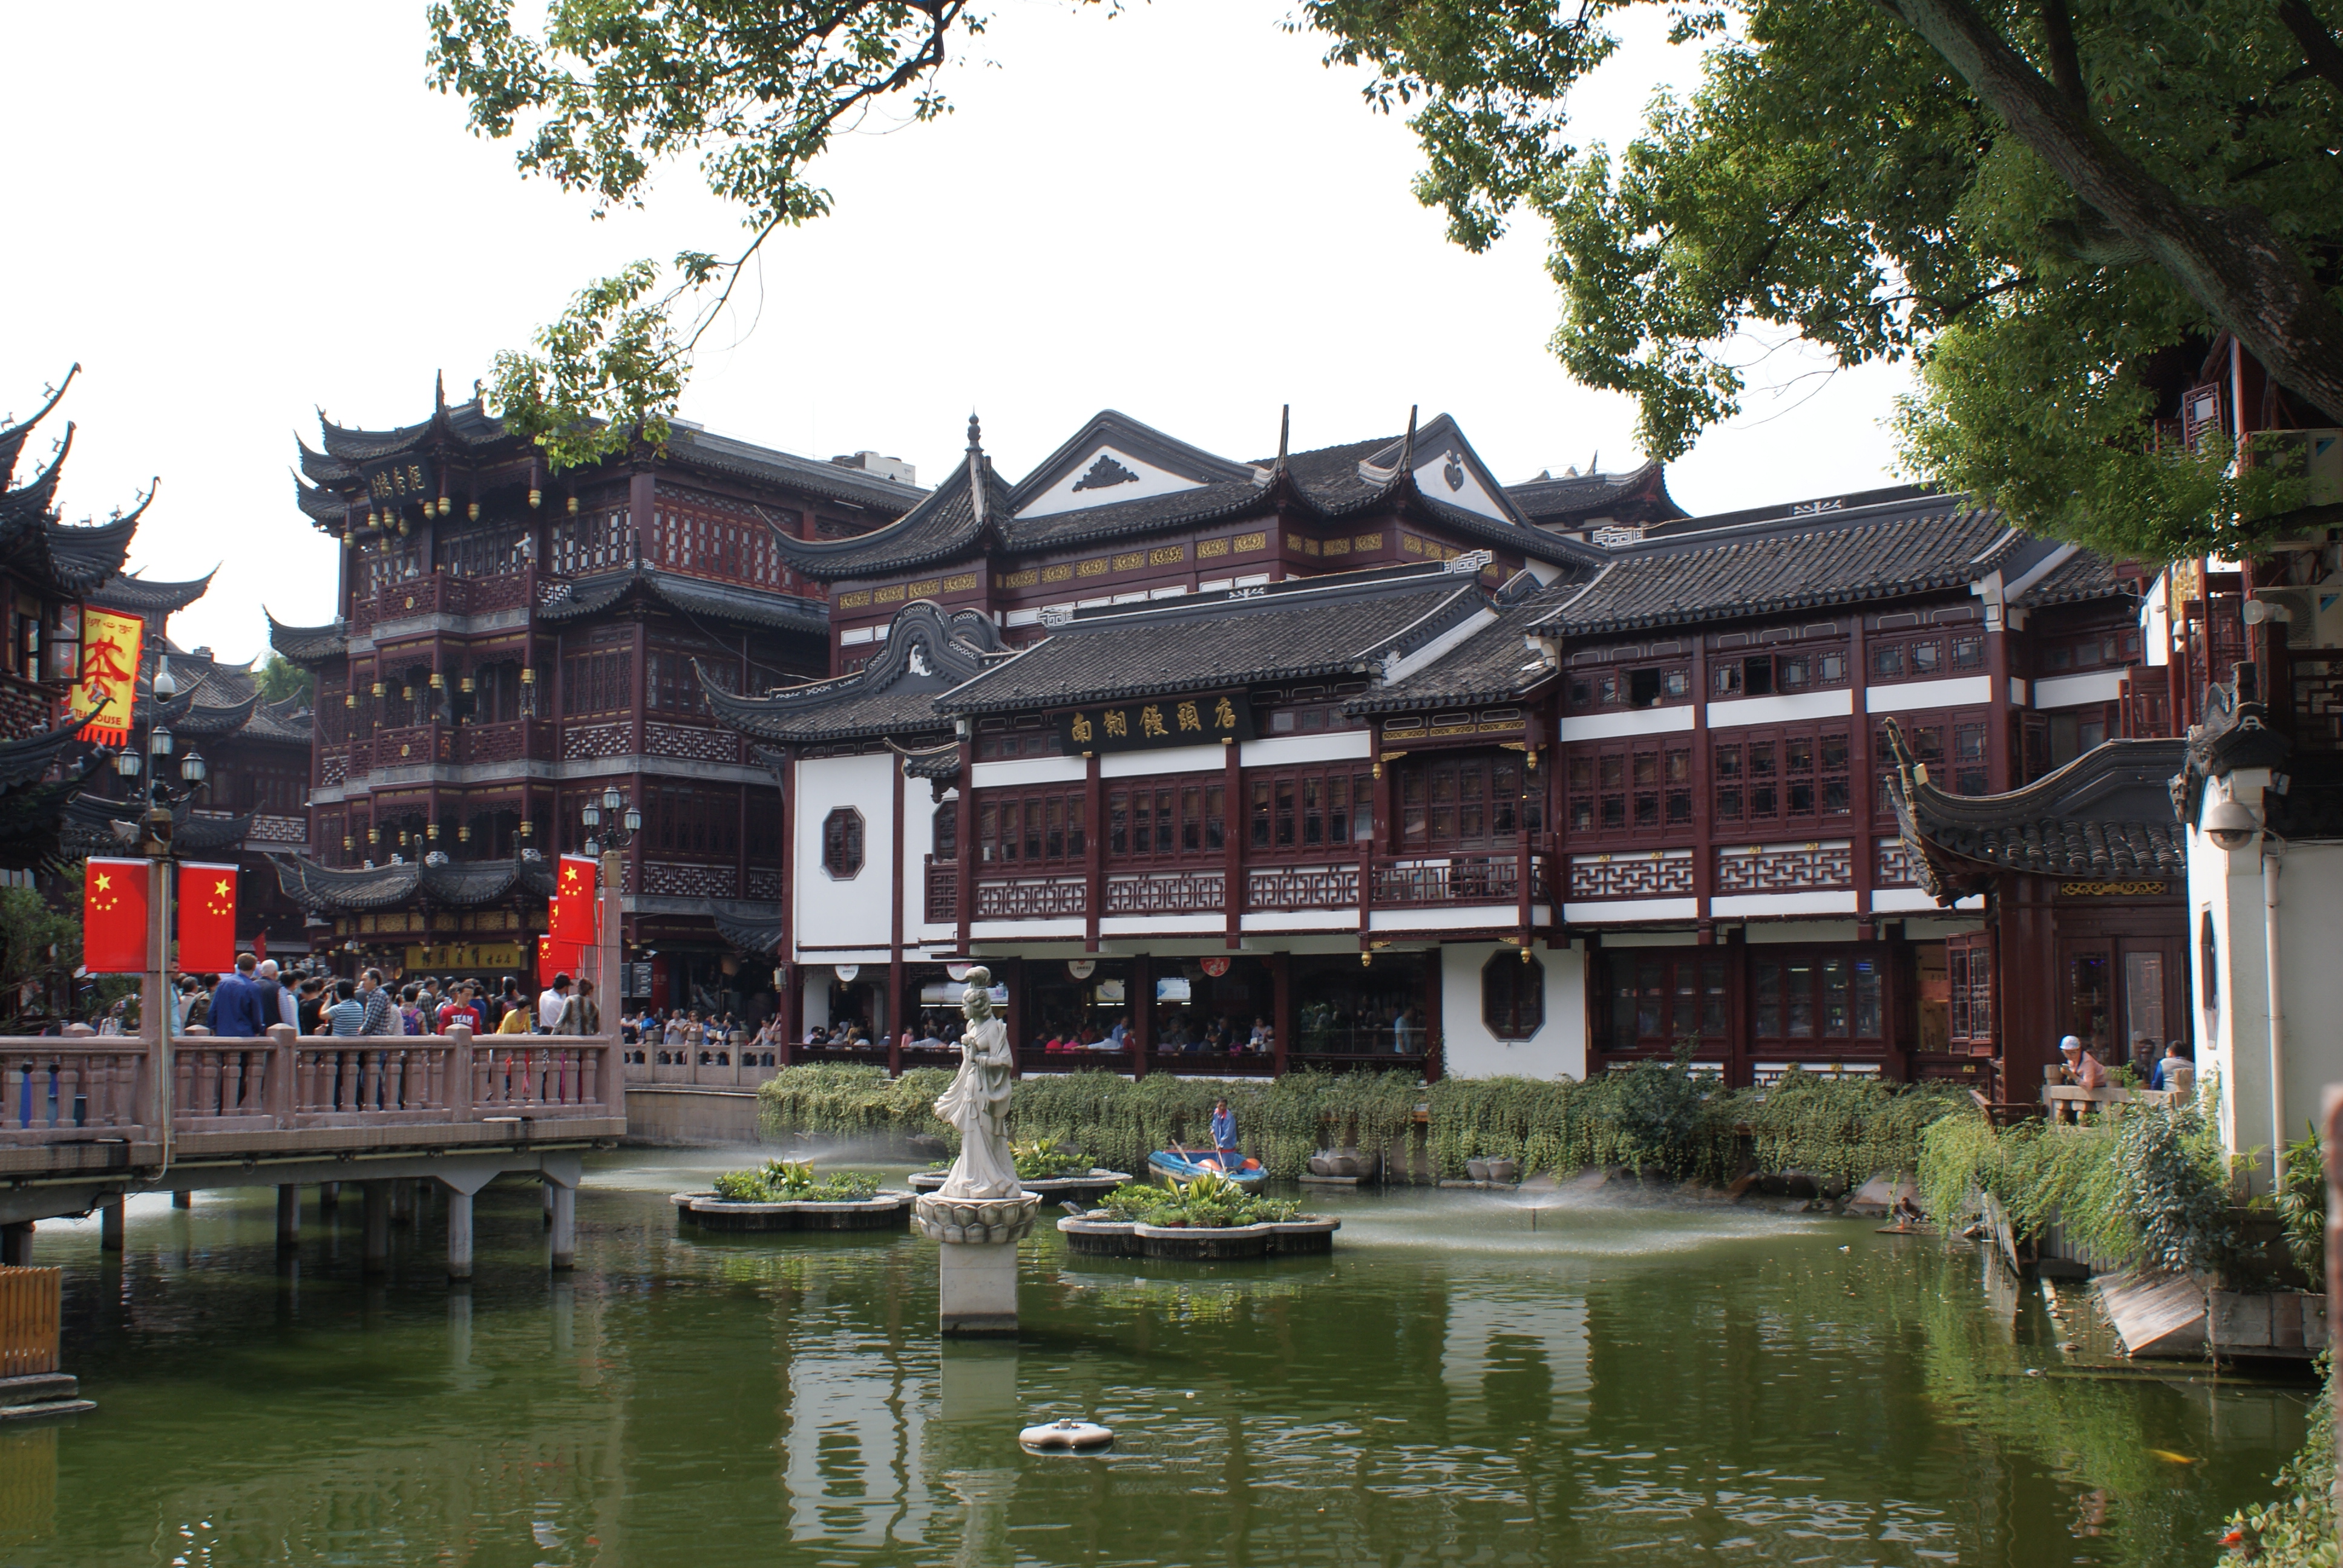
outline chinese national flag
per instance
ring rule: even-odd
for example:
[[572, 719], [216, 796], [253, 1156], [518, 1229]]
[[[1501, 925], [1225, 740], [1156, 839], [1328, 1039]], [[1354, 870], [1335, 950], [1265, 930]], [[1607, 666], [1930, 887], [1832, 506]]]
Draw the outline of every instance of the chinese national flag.
[[538, 980], [540, 987], [550, 986], [556, 976], [566, 972], [577, 978], [581, 968], [585, 950], [583, 945], [565, 942], [550, 935], [538, 937]]
[[236, 960], [236, 921], [237, 867], [234, 865], [188, 862], [181, 866], [178, 885], [178, 967], [182, 971], [225, 972], [234, 969]]
[[557, 891], [550, 904], [550, 937], [556, 943], [581, 949], [598, 940], [596, 911], [598, 864], [587, 857], [564, 854], [560, 859]]
[[98, 974], [140, 974], [148, 968], [149, 864], [146, 860], [92, 858], [85, 862], [83, 952], [85, 970]]

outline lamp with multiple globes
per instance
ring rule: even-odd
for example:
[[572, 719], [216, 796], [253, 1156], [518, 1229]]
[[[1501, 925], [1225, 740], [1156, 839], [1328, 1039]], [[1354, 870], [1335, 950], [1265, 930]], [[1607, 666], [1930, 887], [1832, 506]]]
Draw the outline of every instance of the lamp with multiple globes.
[[622, 851], [642, 828], [641, 811], [614, 785], [606, 787], [598, 801], [589, 795], [580, 811], [580, 820], [588, 833], [584, 852], [590, 858], [599, 859], [605, 849]]

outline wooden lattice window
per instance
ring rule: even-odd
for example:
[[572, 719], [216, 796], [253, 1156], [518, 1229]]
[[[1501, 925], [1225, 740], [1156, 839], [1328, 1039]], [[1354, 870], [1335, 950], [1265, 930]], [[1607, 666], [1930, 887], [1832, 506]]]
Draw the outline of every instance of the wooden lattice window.
[[1956, 1049], [1988, 1047], [1993, 1043], [1992, 968], [1988, 934], [1982, 932], [1946, 939], [1948, 1042]]
[[1483, 968], [1481, 977], [1483, 1020], [1492, 1035], [1502, 1040], [1526, 1040], [1537, 1034], [1544, 1020], [1544, 967], [1534, 956], [1504, 950], [1488, 958]]
[[830, 812], [825, 819], [823, 829], [823, 866], [829, 875], [837, 879], [850, 879], [859, 875], [864, 862], [864, 819], [860, 811], [851, 808], [840, 808]]

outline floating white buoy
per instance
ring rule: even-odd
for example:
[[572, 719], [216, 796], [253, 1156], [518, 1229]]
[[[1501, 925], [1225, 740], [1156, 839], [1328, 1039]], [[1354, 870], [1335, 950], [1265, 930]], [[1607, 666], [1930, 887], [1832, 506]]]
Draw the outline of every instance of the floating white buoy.
[[1114, 1434], [1107, 1427], [1070, 1418], [1022, 1429], [1018, 1436], [1021, 1444], [1029, 1449], [1057, 1452], [1092, 1452], [1111, 1446]]

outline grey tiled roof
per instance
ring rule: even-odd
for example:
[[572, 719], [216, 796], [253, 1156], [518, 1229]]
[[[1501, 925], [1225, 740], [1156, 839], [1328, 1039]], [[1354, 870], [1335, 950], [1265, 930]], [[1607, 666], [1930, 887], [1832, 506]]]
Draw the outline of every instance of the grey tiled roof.
[[359, 869], [328, 868], [300, 855], [270, 855], [284, 893], [305, 909], [324, 911], [352, 911], [399, 907], [417, 896], [441, 906], [475, 907], [493, 904], [509, 896], [549, 897], [555, 889], [552, 872], [545, 860], [521, 859], [454, 862], [434, 866], [417, 861]]
[[1408, 711], [1438, 707], [1458, 707], [1512, 700], [1526, 696], [1554, 678], [1556, 668], [1523, 641], [1567, 588], [1543, 588], [1502, 609], [1496, 619], [1418, 672], [1344, 703], [1345, 711], [1354, 714]]
[[579, 579], [567, 585], [571, 591], [546, 605], [538, 613], [541, 619], [557, 623], [587, 618], [608, 608], [636, 591], [681, 611], [750, 625], [827, 634], [829, 610], [819, 601], [662, 570], [646, 563], [607, 577]]
[[1667, 493], [1662, 466], [1655, 462], [1627, 472], [1546, 477], [1505, 487], [1506, 497], [1531, 522], [1544, 526], [1580, 526], [1593, 514], [1634, 502], [1638, 511], [1655, 512], [1668, 519], [1687, 516]]
[[[1365, 473], [1363, 463], [1397, 464], [1406, 437], [1394, 436], [1289, 454], [1281, 473], [1274, 456], [1248, 466], [1247, 476], [1221, 477], [1161, 495], [1022, 518], [1013, 517], [1015, 498], [1030, 498], [1031, 478], [1012, 490], [993, 478], [982, 528], [969, 506], [964, 467], [900, 522], [850, 540], [812, 543], [780, 538], [776, 547], [798, 571], [817, 580], [832, 581], [900, 574], [973, 555], [983, 533], [1009, 553], [1062, 548], [1272, 514], [1331, 522], [1386, 504], [1407, 503], [1425, 508], [1453, 534], [1475, 545], [1513, 552], [1532, 550], [1544, 559], [1583, 559], [1583, 547], [1515, 522], [1494, 519], [1418, 489], [1411, 472]], [[1418, 433], [1418, 453], [1465, 445], [1453, 420], [1443, 414]]]
[[1615, 549], [1598, 576], [1542, 618], [1543, 628], [1575, 635], [1595, 635], [1650, 627], [1768, 614], [1964, 587], [2016, 558], [2033, 542], [2014, 531], [1997, 511], [1971, 508], [1962, 497], [1936, 496], [1848, 511], [1671, 534]]
[[719, 718], [751, 739], [779, 744], [810, 745], [853, 739], [909, 738], [949, 729], [949, 722], [936, 709], [936, 698], [980, 673], [1003, 648], [996, 625], [982, 611], [960, 610], [948, 615], [930, 600], [909, 603], [890, 623], [890, 635], [861, 669], [830, 679], [810, 682], [755, 697], [729, 692], [701, 676], [702, 688]]
[[314, 663], [347, 654], [347, 637], [343, 622], [337, 621], [315, 626], [295, 626], [277, 621], [272, 614], [263, 611], [268, 621], [271, 648], [296, 663]]
[[1256, 597], [1187, 598], [1085, 615], [945, 697], [937, 706], [948, 714], [996, 712], [1219, 689], [1258, 682], [1364, 673], [1389, 650], [1420, 644], [1486, 606], [1486, 596], [1470, 578], [1421, 570], [1292, 580]]
[[802, 575], [818, 581], [836, 581], [895, 570], [909, 571], [958, 558], [973, 552], [988, 528], [998, 536], [1012, 513], [1011, 488], [996, 475], [989, 459], [984, 459], [986, 514], [980, 519], [972, 504], [967, 465], [963, 460], [939, 486], [896, 522], [870, 533], [841, 540], [807, 541], [775, 536], [774, 548]]
[[80, 368], [77, 363], [69, 369], [64, 380], [47, 394], [42, 405], [30, 417], [15, 424], [0, 424], [0, 491], [5, 491], [13, 476], [15, 464], [33, 430], [56, 406]]
[[203, 597], [216, 573], [217, 568], [200, 578], [175, 583], [146, 579], [136, 573], [119, 574], [87, 595], [89, 601], [102, 607], [118, 608], [143, 614], [166, 614], [185, 608]]
[[2109, 740], [2026, 787], [1996, 796], [1966, 797], [1947, 793], [1933, 779], [1925, 780], [1897, 733], [1894, 745], [1898, 771], [1895, 797], [1903, 837], [1926, 862], [1926, 879], [1941, 900], [1976, 890], [1996, 870], [2097, 880], [2163, 880], [2185, 875], [2185, 831], [2174, 810], [2172, 781], [2187, 764], [2187, 741], [2180, 739]]

